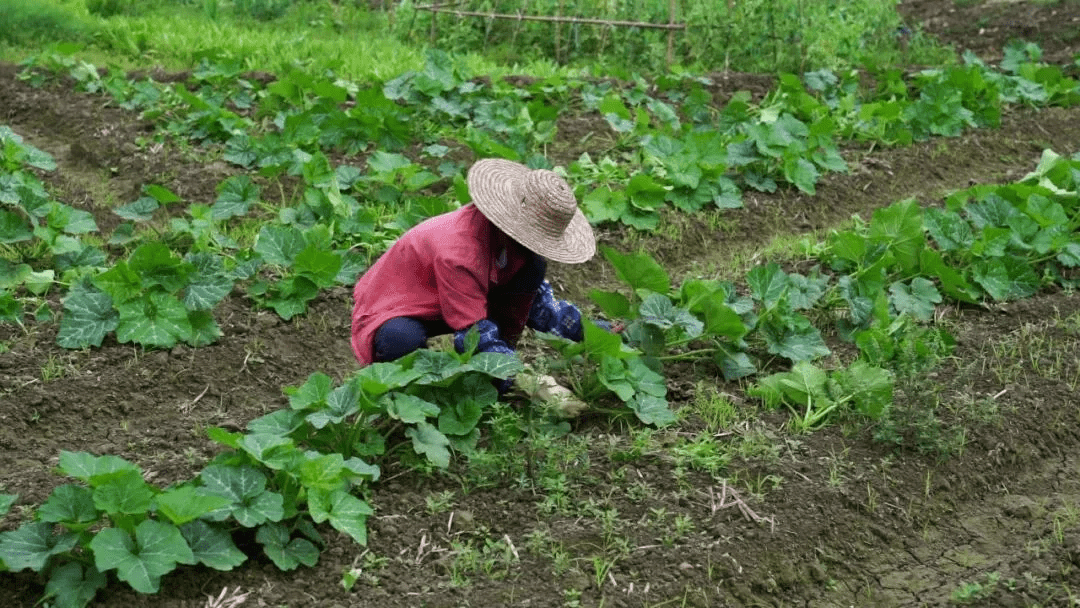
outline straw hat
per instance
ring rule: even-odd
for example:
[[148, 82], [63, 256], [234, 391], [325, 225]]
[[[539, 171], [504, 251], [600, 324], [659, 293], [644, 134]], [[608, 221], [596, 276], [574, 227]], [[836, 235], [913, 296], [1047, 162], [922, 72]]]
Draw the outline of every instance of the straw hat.
[[501, 159], [483, 159], [471, 166], [467, 175], [467, 182], [473, 204], [499, 229], [528, 249], [551, 260], [564, 263], [580, 263], [588, 260], [595, 254], [596, 246], [591, 226], [580, 210], [571, 188], [560, 176], [549, 170], [533, 170], [521, 164]]

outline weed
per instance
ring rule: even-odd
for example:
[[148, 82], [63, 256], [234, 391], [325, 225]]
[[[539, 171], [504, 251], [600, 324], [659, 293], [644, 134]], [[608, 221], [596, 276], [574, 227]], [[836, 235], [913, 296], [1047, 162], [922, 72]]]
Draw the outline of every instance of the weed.
[[950, 601], [954, 603], [965, 604], [985, 599], [991, 596], [997, 588], [1000, 581], [1000, 573], [995, 571], [986, 574], [983, 581], [975, 581], [961, 584], [958, 588], [954, 590], [950, 596]]
[[71, 375], [71, 366], [67, 362], [53, 354], [49, 354], [40, 371], [41, 378], [43, 382], [48, 382], [60, 379]]
[[425, 498], [425, 507], [429, 514], [435, 515], [449, 511], [454, 506], [454, 492], [449, 490], [428, 494]]

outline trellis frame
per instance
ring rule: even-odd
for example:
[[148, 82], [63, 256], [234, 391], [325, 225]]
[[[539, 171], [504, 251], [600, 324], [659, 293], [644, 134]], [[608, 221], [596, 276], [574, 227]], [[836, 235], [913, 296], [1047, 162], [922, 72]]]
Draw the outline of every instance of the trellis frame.
[[[674, 41], [675, 32], [687, 30], [687, 23], [676, 22], [677, 0], [669, 0], [669, 23], [660, 23], [575, 17], [526, 14], [522, 13], [512, 14], [464, 10], [453, 8], [463, 4], [464, 0], [444, 3], [436, 0], [433, 4], [414, 7], [418, 11], [427, 11], [433, 14], [430, 32], [432, 43], [435, 39], [437, 30], [436, 20], [437, 14], [449, 14], [462, 18], [467, 17], [521, 21], [530, 21], [554, 23], [556, 28], [556, 49], [559, 56], [558, 45], [561, 38], [559, 30], [562, 23], [620, 27], [632, 27], [667, 30], [667, 65], [673, 63]], [[560, 14], [562, 5], [560, 2]]]

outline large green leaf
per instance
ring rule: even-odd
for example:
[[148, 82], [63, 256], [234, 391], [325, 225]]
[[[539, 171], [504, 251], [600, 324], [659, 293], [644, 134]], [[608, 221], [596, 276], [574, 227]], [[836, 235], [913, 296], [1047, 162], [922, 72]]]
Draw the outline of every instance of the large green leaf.
[[211, 512], [231, 504], [230, 499], [217, 495], [209, 494], [205, 491], [191, 486], [182, 486], [177, 488], [169, 489], [157, 496], [155, 500], [158, 512], [164, 515], [176, 525], [181, 525], [197, 519]]
[[476, 354], [469, 359], [469, 367], [488, 376], [500, 379], [506, 379], [522, 371], [524, 367], [520, 359], [514, 354], [487, 352]]
[[254, 250], [262, 256], [267, 263], [288, 267], [292, 265], [298, 254], [307, 246], [302, 232], [297, 228], [290, 226], [284, 226], [269, 224], [262, 228], [257, 237]]
[[673, 423], [677, 418], [674, 412], [671, 411], [665, 399], [646, 394], [637, 394], [627, 403], [641, 422], [661, 427]]
[[160, 577], [176, 568], [177, 564], [195, 564], [195, 557], [177, 526], [152, 520], [145, 520], [136, 527], [134, 540], [127, 532], [114, 528], [105, 529], [98, 533], [89, 544], [94, 553], [95, 565], [101, 572], [116, 568], [118, 578], [129, 583], [133, 589], [142, 593], [155, 593], [159, 590]]
[[941, 303], [942, 297], [932, 282], [922, 277], [916, 277], [908, 284], [900, 282], [894, 282], [890, 287], [889, 292], [892, 305], [899, 313], [907, 313], [918, 319], [929, 320], [933, 318], [935, 305]]
[[58, 469], [65, 474], [85, 482], [93, 487], [109, 479], [110, 474], [125, 471], [134, 471], [141, 474], [141, 471], [137, 465], [117, 456], [109, 455], [97, 456], [84, 452], [77, 452], [61, 451], [59, 458]]
[[29, 568], [40, 573], [51, 556], [69, 551], [78, 543], [77, 533], [54, 534], [54, 524], [46, 522], [25, 523], [16, 530], [0, 533], [0, 559], [12, 572]]
[[119, 316], [113, 305], [112, 299], [108, 294], [81, 282], [74, 285], [64, 300], [64, 313], [57, 336], [57, 342], [61, 347], [76, 349], [92, 346], [101, 346], [104, 337], [119, 325]]
[[113, 516], [118, 514], [133, 515], [145, 514], [149, 510], [151, 502], [154, 496], [154, 489], [145, 482], [140, 472], [133, 470], [124, 470], [95, 477], [95, 487], [93, 491], [93, 502], [97, 508]]
[[381, 362], [369, 365], [361, 369], [356, 375], [356, 379], [363, 391], [370, 396], [375, 397], [397, 388], [402, 388], [421, 376], [422, 372], [412, 369], [405, 369], [399, 364], [395, 362]]
[[183, 302], [189, 310], [211, 310], [232, 290], [234, 282], [232, 278], [227, 275], [220, 257], [209, 253], [197, 253], [187, 256], [186, 260], [194, 269], [184, 293]]
[[260, 194], [259, 187], [246, 175], [235, 175], [225, 180], [218, 185], [219, 196], [212, 207], [213, 219], [220, 220], [247, 214], [251, 205], [258, 203]]
[[94, 503], [92, 490], [84, 486], [72, 484], [65, 484], [55, 488], [45, 503], [37, 509], [36, 516], [40, 521], [63, 524], [70, 529], [81, 530], [98, 521], [100, 514]]
[[432, 425], [426, 422], [420, 422], [414, 427], [406, 429], [405, 433], [412, 441], [413, 447], [416, 453], [426, 456], [430, 462], [441, 468], [448, 468], [450, 455], [448, 448], [450, 442], [445, 435]]
[[264, 551], [279, 569], [286, 571], [293, 570], [301, 564], [311, 567], [317, 563], [319, 554], [318, 550], [309, 540], [301, 538], [290, 538], [289, 530], [284, 525], [273, 523], [260, 526], [256, 534], [256, 540], [263, 545]]
[[309, 507], [312, 518], [317, 524], [327, 520], [334, 528], [351, 536], [354, 540], [362, 545], [366, 545], [367, 540], [366, 521], [374, 512], [368, 504], [344, 490], [337, 490], [332, 492], [316, 491], [309, 493]]
[[45, 589], [45, 598], [53, 600], [52, 605], [56, 608], [83, 608], [91, 602], [99, 590], [105, 587], [107, 583], [107, 577], [92, 565], [86, 565], [85, 570], [83, 565], [77, 562], [70, 562], [59, 567], [51, 573]]
[[438, 405], [412, 395], [401, 393], [394, 393], [387, 398], [387, 413], [390, 417], [408, 424], [420, 423], [431, 417], [438, 416], [440, 409]]
[[295, 410], [311, 409], [316, 410], [326, 407], [326, 401], [332, 388], [332, 379], [326, 374], [322, 372], [314, 372], [308, 378], [304, 384], [298, 387], [289, 387], [284, 390], [289, 397], [290, 407]]
[[610, 247], [601, 244], [600, 250], [614, 268], [618, 277], [636, 291], [648, 291], [663, 294], [667, 294], [670, 290], [670, 280], [666, 271], [649, 254], [643, 253], [625, 255]]
[[910, 272], [918, 269], [919, 255], [925, 244], [925, 235], [923, 231], [922, 209], [915, 200], [909, 199], [875, 211], [869, 226], [869, 237], [871, 241], [884, 246], [891, 252], [904, 272]]
[[188, 284], [188, 277], [193, 270], [191, 266], [182, 262], [168, 247], [159, 242], [151, 242], [139, 246], [131, 254], [127, 262], [131, 271], [139, 275], [143, 288], [154, 286], [161, 286], [166, 292], [173, 293], [177, 292]]
[[145, 298], [127, 302], [118, 306], [119, 320], [116, 330], [117, 340], [122, 343], [132, 342], [148, 346], [172, 347], [179, 341], [187, 341], [191, 339], [193, 330], [187, 308], [174, 295], [154, 291]]
[[309, 244], [297, 254], [293, 262], [294, 271], [308, 278], [319, 287], [328, 287], [334, 284], [342, 263], [341, 255], [335, 252], [325, 250], [314, 244]]
[[25, 217], [15, 212], [0, 209], [0, 243], [13, 243], [30, 240], [33, 236], [33, 232]]
[[767, 307], [771, 307], [776, 304], [788, 289], [788, 275], [775, 263], [756, 266], [747, 273], [747, 283], [750, 288], [755, 299], [760, 301]]
[[201, 520], [196, 520], [181, 526], [181, 532], [188, 543], [197, 562], [217, 570], [228, 571], [243, 563], [247, 559], [246, 555], [237, 548], [228, 531]]

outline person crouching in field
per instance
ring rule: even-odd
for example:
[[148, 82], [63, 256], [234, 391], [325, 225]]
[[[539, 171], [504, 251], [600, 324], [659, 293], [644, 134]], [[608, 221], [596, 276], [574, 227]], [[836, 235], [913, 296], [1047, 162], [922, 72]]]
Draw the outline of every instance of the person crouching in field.
[[[477, 352], [511, 353], [525, 326], [576, 341], [583, 340], [581, 313], [574, 305], [554, 298], [551, 285], [544, 279], [548, 260], [573, 264], [588, 261], [597, 250], [593, 233], [568, 184], [552, 171], [530, 169], [518, 163], [500, 159], [482, 159], [470, 167], [466, 178], [472, 202], [458, 209], [429, 219], [407, 231], [359, 279], [355, 285], [351, 344], [360, 365], [395, 360], [423, 347], [431, 336], [453, 333], [455, 349], [463, 353], [468, 332], [475, 327], [480, 337]], [[567, 416], [579, 414], [587, 406], [547, 375], [535, 378], [538, 397], [554, 403], [556, 410]]]

